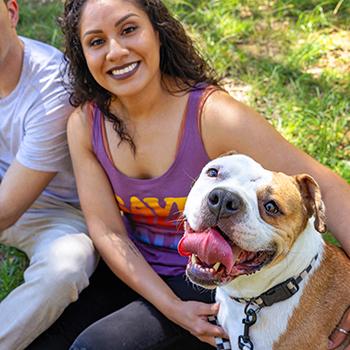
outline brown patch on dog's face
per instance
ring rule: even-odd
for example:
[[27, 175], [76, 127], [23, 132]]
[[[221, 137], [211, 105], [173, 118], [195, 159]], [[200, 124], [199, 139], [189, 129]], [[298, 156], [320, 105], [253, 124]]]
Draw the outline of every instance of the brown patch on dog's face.
[[277, 242], [279, 253], [274, 264], [281, 260], [290, 249], [300, 233], [305, 229], [309, 216], [308, 211], [304, 203], [297, 181], [289, 176], [282, 173], [274, 173], [273, 180], [270, 185], [262, 189], [257, 192], [258, 203], [260, 215], [263, 220], [272, 226], [276, 228], [276, 232], [278, 237]]

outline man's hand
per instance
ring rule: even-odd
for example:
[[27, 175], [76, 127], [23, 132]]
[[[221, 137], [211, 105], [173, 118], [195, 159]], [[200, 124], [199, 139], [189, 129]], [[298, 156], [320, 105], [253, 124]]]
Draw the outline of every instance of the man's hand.
[[[335, 349], [339, 346], [344, 343], [345, 340], [349, 337], [350, 333], [350, 306], [345, 312], [340, 322], [336, 328], [332, 333], [330, 339], [328, 349]], [[350, 350], [350, 345], [345, 348], [345, 350]]]

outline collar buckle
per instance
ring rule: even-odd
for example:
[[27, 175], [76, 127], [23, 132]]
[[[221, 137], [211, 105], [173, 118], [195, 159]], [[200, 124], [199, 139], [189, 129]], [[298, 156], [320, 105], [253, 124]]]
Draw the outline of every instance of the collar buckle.
[[270, 306], [273, 304], [284, 300], [287, 299], [296, 293], [299, 289], [299, 285], [295, 278], [293, 277], [275, 286], [266, 292], [261, 295], [260, 295], [258, 299], [262, 298], [262, 304], [265, 306]]

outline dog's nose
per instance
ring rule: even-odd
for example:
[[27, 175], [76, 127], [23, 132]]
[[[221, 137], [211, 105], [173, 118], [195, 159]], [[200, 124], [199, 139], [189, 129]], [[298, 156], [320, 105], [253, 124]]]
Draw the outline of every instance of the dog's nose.
[[209, 193], [207, 201], [209, 209], [214, 215], [219, 218], [223, 218], [231, 216], [237, 213], [242, 209], [243, 203], [241, 197], [237, 194], [222, 188], [218, 188], [213, 190]]

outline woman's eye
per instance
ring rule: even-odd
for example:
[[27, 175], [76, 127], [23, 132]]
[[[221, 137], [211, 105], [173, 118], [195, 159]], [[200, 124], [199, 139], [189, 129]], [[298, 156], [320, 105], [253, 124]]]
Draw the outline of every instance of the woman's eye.
[[265, 202], [264, 207], [267, 213], [275, 215], [279, 213], [280, 213], [280, 211], [277, 205], [274, 201], [270, 201], [266, 203]]
[[125, 27], [122, 31], [122, 33], [123, 35], [132, 33], [133, 32], [138, 28], [135, 26], [130, 26], [132, 25]]
[[94, 39], [90, 41], [89, 45], [90, 47], [97, 46], [101, 45], [104, 41], [101, 39]]
[[212, 177], [216, 178], [218, 175], [218, 170], [214, 168], [209, 168], [207, 171], [207, 173], [208, 177]]

